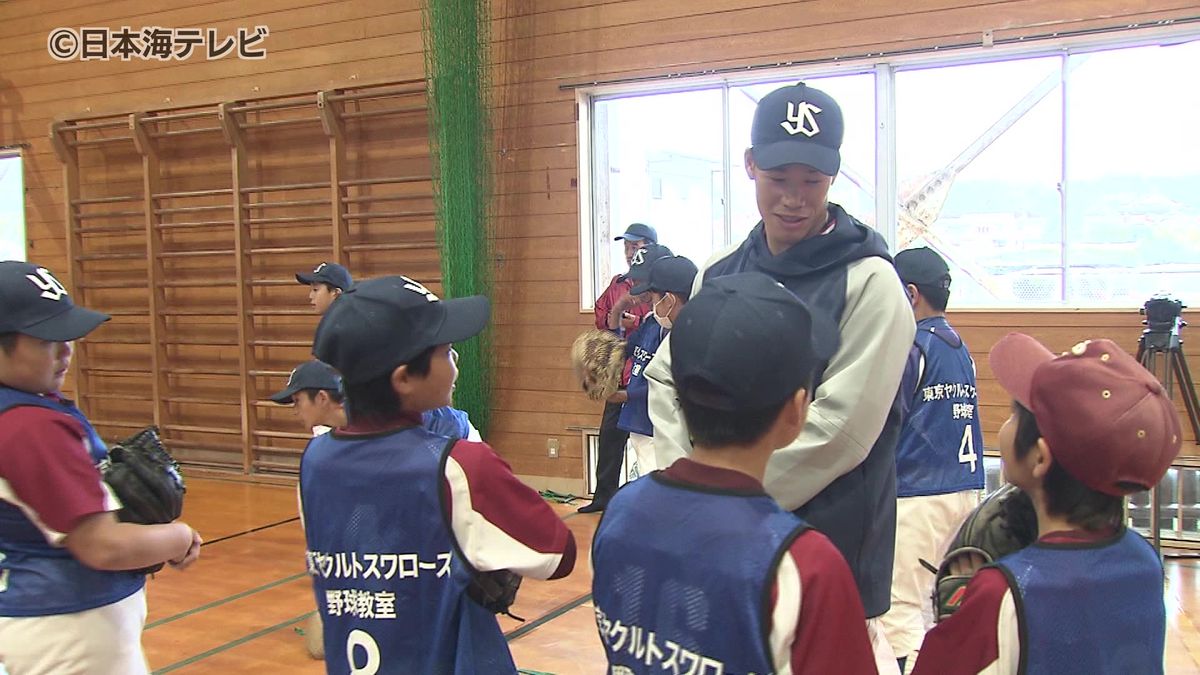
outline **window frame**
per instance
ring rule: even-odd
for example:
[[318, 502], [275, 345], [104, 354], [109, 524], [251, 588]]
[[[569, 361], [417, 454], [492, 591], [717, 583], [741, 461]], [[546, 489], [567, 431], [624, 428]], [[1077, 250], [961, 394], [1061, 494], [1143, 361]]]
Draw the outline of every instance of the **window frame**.
[[[1046, 38], [991, 46], [989, 33], [984, 34], [980, 45], [947, 51], [930, 48], [911, 53], [887, 54], [793, 66], [755, 69], [747, 74], [713, 74], [682, 78], [662, 78], [630, 83], [597, 84], [576, 88], [579, 216], [579, 296], [581, 313], [594, 312], [594, 303], [606, 280], [600, 279], [597, 255], [612, 243], [608, 231], [602, 238], [593, 208], [593, 109], [597, 102], [653, 94], [665, 94], [716, 88], [722, 91], [724, 165], [728, 168], [731, 149], [728, 96], [731, 88], [772, 82], [871, 73], [875, 82], [875, 222], [887, 224], [880, 232], [891, 247], [895, 244], [897, 227], [896, 122], [896, 74], [902, 71], [1058, 56], [1066, 60], [1069, 56], [1128, 48], [1175, 45], [1200, 40], [1200, 27], [1193, 24], [1167, 24], [1150, 27], [1135, 26], [1111, 32]], [[1066, 311], [1084, 309], [1066, 304], [1056, 307], [1012, 305], [972, 308], [963, 311]], [[724, 239], [729, 240], [732, 228], [730, 208], [724, 209]], [[731, 171], [724, 171], [725, 197], [731, 195]], [[1060, 201], [1063, 229], [1066, 225], [1067, 194]], [[1068, 69], [1064, 68], [1060, 95], [1067, 95]], [[1066, 163], [1065, 132], [1061, 156]], [[1112, 308], [1090, 306], [1085, 309], [1103, 310]], [[1066, 110], [1064, 105], [1063, 129], [1066, 124]], [[1069, 252], [1063, 252], [1065, 266]]]
[[[0, 160], [5, 160], [15, 157], [19, 161], [20, 185], [20, 206], [19, 211], [21, 219], [20, 225], [21, 229], [21, 261], [27, 261], [29, 256], [28, 223], [28, 206], [26, 196], [27, 189], [25, 172], [27, 164], [23, 145], [16, 146], [0, 146]], [[7, 235], [3, 235], [6, 240]]]

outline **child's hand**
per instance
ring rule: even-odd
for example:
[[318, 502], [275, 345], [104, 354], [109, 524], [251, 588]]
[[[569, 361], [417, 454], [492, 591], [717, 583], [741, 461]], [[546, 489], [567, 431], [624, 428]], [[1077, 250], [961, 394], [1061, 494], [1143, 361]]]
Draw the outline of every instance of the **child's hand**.
[[623, 312], [620, 321], [620, 326], [623, 330], [628, 331], [632, 330], [636, 326], [637, 317], [629, 312]]
[[181, 558], [169, 560], [168, 562], [174, 569], [183, 570], [187, 568], [199, 558], [201, 545], [203, 541], [198, 531], [191, 529], [192, 539], [188, 549]]
[[957, 556], [950, 562], [950, 570], [952, 575], [972, 576], [978, 569], [987, 563], [983, 556], [977, 553], [965, 553]]

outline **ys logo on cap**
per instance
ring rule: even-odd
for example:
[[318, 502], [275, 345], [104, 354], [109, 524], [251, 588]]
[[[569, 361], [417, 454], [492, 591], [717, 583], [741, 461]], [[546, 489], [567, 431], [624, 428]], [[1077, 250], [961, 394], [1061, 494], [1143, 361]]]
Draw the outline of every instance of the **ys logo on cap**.
[[327, 267], [327, 263], [323, 262], [322, 261], [315, 269], [314, 267], [313, 273], [316, 274], [321, 272], [323, 268]]
[[635, 253], [632, 258], [630, 264], [633, 265], [639, 265], [644, 264], [645, 260], [645, 256], [646, 248], [639, 248]]
[[41, 297], [52, 300], [59, 301], [64, 296], [68, 295], [65, 288], [51, 273], [47, 268], [38, 268], [36, 271], [37, 275], [31, 274], [25, 276], [42, 291]]
[[404, 288], [423, 295], [425, 296], [428, 302], [435, 302], [439, 301], [439, 297], [420, 283], [408, 277], [401, 275], [401, 278], [405, 280]]
[[802, 133], [811, 138], [821, 131], [814, 115], [823, 111], [822, 109], [805, 101], [798, 103], [788, 102], [788, 108], [786, 120], [780, 123], [783, 129], [793, 136], [798, 133]]

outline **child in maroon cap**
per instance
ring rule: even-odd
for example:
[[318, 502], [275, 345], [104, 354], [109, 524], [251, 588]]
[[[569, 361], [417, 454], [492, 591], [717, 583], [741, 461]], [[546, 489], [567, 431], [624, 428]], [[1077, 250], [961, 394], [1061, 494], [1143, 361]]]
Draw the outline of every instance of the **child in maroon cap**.
[[1010, 333], [992, 348], [989, 360], [998, 380], [1013, 397], [1013, 412], [998, 434], [1005, 479], [1029, 493], [1038, 515], [1039, 539], [1034, 544], [979, 570], [970, 582], [960, 609], [926, 636], [913, 673], [1141, 673], [1162, 673], [1165, 632], [1162, 562], [1149, 543], [1124, 525], [1124, 496], [1156, 485], [1180, 450], [1181, 436], [1177, 413], [1161, 384], [1132, 357], [1108, 340], [1086, 340], [1058, 357], [1028, 335]]

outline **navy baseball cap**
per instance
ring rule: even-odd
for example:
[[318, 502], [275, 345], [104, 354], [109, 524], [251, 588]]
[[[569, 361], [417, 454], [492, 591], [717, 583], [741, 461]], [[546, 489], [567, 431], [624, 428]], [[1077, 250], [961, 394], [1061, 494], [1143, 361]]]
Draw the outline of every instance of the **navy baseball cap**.
[[432, 347], [469, 339], [483, 330], [489, 320], [490, 304], [485, 296], [473, 296], [443, 301], [419, 283], [405, 276], [388, 276], [364, 281], [345, 291], [323, 316], [317, 328], [313, 348], [314, 356], [338, 370], [347, 383], [360, 383], [391, 371]]
[[836, 101], [823, 91], [807, 86], [803, 82], [773, 90], [760, 100], [754, 115], [751, 132], [751, 154], [758, 168], [769, 170], [792, 164], [808, 165], [829, 176], [836, 176], [840, 168], [840, 149], [844, 134], [844, 123], [842, 113]]
[[284, 405], [293, 404], [295, 394], [304, 390], [319, 390], [338, 391], [341, 387], [341, 377], [332, 367], [320, 361], [313, 360], [304, 363], [292, 370], [285, 388], [281, 391], [269, 397], [273, 402]]
[[894, 257], [895, 267], [900, 278], [905, 284], [912, 284], [920, 286], [933, 286], [949, 289], [951, 278], [949, 268], [946, 262], [937, 252], [927, 247], [922, 247], [903, 250]]
[[81, 338], [109, 319], [108, 315], [75, 305], [62, 284], [47, 268], [21, 261], [2, 261], [0, 265], [0, 333], [20, 333], [51, 342], [66, 342]]
[[837, 335], [833, 323], [822, 314], [814, 313], [803, 301], [767, 275], [756, 271], [720, 277], [706, 281], [699, 291], [681, 310], [670, 336], [671, 369], [679, 398], [702, 406], [723, 411], [759, 410], [780, 403], [803, 387], [811, 387], [815, 377], [836, 351]]
[[685, 297], [689, 295], [698, 271], [696, 265], [686, 257], [680, 256], [669, 256], [656, 259], [650, 266], [647, 279], [635, 285], [630, 292], [633, 296], [652, 291], [663, 293], [671, 292], [679, 294]]
[[614, 241], [628, 240], [633, 241], [645, 240], [651, 243], [657, 243], [657, 234], [655, 228], [645, 224], [639, 223], [633, 223], [628, 227], [624, 233], [614, 238]]
[[622, 277], [637, 282], [643, 282], [649, 278], [651, 264], [659, 259], [674, 255], [668, 247], [658, 244], [650, 244], [635, 252], [630, 263], [630, 270]]
[[310, 273], [296, 273], [296, 278], [299, 283], [309, 285], [315, 282], [326, 283], [343, 291], [349, 290], [353, 283], [352, 276], [344, 266], [334, 263], [322, 262]]

